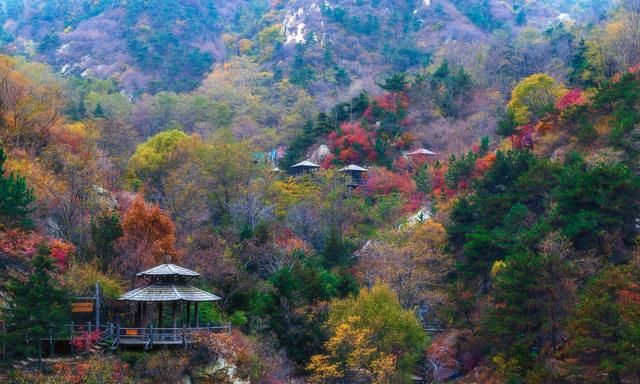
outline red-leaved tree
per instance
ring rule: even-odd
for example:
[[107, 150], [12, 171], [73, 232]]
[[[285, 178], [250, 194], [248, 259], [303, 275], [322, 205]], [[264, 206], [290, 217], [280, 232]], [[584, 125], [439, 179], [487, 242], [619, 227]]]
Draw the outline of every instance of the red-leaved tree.
[[376, 160], [375, 141], [375, 132], [369, 131], [362, 126], [359, 122], [346, 122], [341, 125], [339, 130], [331, 133], [329, 137], [330, 142], [330, 146], [337, 155], [338, 160], [344, 163], [357, 163], [372, 162]]
[[400, 193], [406, 197], [411, 196], [416, 190], [416, 186], [414, 181], [410, 174], [406, 173], [395, 173], [384, 168], [372, 168], [368, 173], [365, 190], [372, 195], [387, 195], [393, 192], [397, 192]]
[[582, 105], [586, 103], [587, 101], [583, 91], [580, 89], [572, 89], [564, 95], [557, 100], [556, 105], [556, 109], [561, 111], [569, 107], [573, 106]]

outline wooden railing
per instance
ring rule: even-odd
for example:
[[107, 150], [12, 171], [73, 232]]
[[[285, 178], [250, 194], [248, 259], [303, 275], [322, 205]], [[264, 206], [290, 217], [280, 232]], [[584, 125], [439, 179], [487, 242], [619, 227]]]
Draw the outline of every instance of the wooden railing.
[[157, 328], [151, 326], [144, 328], [139, 328], [121, 327], [117, 324], [113, 334], [113, 342], [112, 347], [116, 348], [120, 345], [144, 345], [145, 349], [153, 348], [154, 344], [169, 345], [181, 345], [186, 346], [193, 341], [193, 336], [200, 332], [227, 333], [231, 333], [231, 325], [195, 327]]
[[[50, 355], [53, 355], [55, 341], [66, 340], [70, 341], [79, 337], [96, 338], [95, 332], [98, 331], [96, 344], [107, 344], [114, 350], [121, 345], [142, 346], [146, 349], [152, 348], [154, 344], [165, 345], [181, 345], [185, 347], [193, 341], [194, 335], [200, 332], [225, 333], [230, 334], [232, 325], [209, 325], [196, 327], [156, 328], [152, 326], [140, 328], [121, 327], [119, 323], [109, 323], [98, 328], [90, 322], [83, 324], [50, 325], [46, 327], [48, 334], [41, 336], [41, 342], [47, 341], [50, 348]], [[2, 332], [11, 332], [8, 326]], [[6, 359], [6, 353], [3, 349], [2, 357]], [[27, 338], [27, 343], [34, 338]]]

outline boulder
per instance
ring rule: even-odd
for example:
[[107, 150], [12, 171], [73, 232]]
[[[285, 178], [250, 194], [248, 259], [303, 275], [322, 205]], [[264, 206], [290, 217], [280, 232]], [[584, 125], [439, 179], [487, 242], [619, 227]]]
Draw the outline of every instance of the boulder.
[[326, 157], [330, 154], [330, 150], [328, 146], [323, 144], [322, 144], [314, 151], [313, 152], [309, 158], [310, 161], [317, 164], [321, 164]]
[[249, 381], [240, 379], [235, 376], [237, 368], [234, 364], [230, 363], [223, 358], [219, 358], [211, 363], [194, 370], [191, 376], [193, 384], [249, 384]]

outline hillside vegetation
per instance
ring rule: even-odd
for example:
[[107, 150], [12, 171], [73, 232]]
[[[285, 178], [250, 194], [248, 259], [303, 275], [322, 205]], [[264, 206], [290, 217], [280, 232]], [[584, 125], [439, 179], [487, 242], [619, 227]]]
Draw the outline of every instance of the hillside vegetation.
[[[482, 383], [634, 383], [640, 381], [640, 254], [638, 249], [640, 204], [640, 5], [637, 1], [397, 1], [393, 0], [295, 1], [77, 1], [0, 1], [3, 26], [0, 62], [0, 318], [10, 331], [0, 337], [7, 347], [7, 363], [0, 364], [0, 381], [12, 383], [176, 383], [186, 379], [203, 382], [311, 383], [405, 383], [416, 375], [429, 382]], [[42, 352], [35, 340], [46, 336], [49, 325], [71, 322], [69, 307], [74, 298], [89, 296], [98, 281], [107, 306], [136, 285], [135, 273], [168, 260], [201, 273], [196, 285], [223, 298], [200, 306], [200, 323], [233, 324], [230, 334], [200, 334], [189, 349], [95, 352], [91, 333], [70, 341], [82, 358], [72, 363], [62, 362], [44, 372], [13, 368], [19, 361]], [[321, 168], [301, 175], [289, 175], [290, 166], [308, 158]], [[347, 177], [340, 169], [353, 163], [368, 169], [361, 181]], [[418, 149], [435, 151], [435, 155], [409, 153]]]

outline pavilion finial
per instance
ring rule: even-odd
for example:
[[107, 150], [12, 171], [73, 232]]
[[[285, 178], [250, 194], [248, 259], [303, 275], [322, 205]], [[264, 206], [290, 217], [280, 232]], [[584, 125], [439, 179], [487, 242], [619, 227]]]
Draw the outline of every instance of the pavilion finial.
[[165, 264], [170, 264], [171, 262], [171, 256], [169, 254], [165, 254], [164, 260], [165, 258]]

